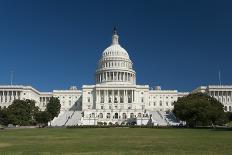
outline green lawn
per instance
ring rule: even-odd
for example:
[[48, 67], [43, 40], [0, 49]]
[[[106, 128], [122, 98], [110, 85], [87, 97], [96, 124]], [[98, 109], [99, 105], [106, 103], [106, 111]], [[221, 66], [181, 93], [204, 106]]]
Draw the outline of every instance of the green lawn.
[[0, 154], [7, 155], [22, 155], [26, 154], [31, 155], [35, 154], [50, 155], [56, 154], [71, 155], [80, 154], [87, 155], [91, 154], [106, 155], [113, 154], [117, 155], [130, 154], [134, 155], [137, 154], [141, 155], [142, 154], [175, 155], [196, 154], [203, 155], [203, 154], [210, 155], [212, 154], [217, 155], [225, 155], [232, 154], [232, 131], [224, 131], [205, 129], [166, 129], [132, 128], [99, 128], [91, 129], [87, 128], [79, 129], [63, 129], [55, 128], [53, 129], [20, 129], [4, 130], [0, 131]]

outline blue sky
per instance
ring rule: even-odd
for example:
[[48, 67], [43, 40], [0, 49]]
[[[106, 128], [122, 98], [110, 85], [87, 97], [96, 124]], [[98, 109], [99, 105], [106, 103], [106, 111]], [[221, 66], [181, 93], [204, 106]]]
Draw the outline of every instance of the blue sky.
[[72, 85], [77, 85], [80, 89], [83, 84], [94, 84], [94, 75], [97, 62], [100, 58], [101, 54], [106, 47], [110, 45], [111, 41], [112, 30], [115, 24], [117, 26], [121, 44], [128, 52], [134, 64], [134, 68], [137, 73], [137, 84], [149, 84], [151, 88], [157, 85], [161, 85], [163, 89], [177, 89], [181, 91], [189, 91], [201, 85], [218, 84], [218, 71], [221, 70], [222, 84], [232, 84], [232, 11], [232, 3], [229, 1], [207, 1], [203, 0], [185, 1], [162, 0], [158, 1], [144, 0], [137, 1], [127, 0], [116, 0], [118, 1], [102, 0], [95, 1], [89, 0], [65, 0], [61, 1], [57, 0], [14, 0], [6, 1], [0, 1], [0, 84], [10, 84], [10, 72], [14, 70], [14, 84], [31, 85], [41, 91], [50, 91], [54, 89], [65, 89]]

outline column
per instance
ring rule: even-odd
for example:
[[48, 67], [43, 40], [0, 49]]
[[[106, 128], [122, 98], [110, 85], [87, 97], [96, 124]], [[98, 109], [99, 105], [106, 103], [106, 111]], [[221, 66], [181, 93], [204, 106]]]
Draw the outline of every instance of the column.
[[134, 90], [132, 90], [132, 104], [134, 101]]
[[17, 96], [17, 99], [21, 100], [20, 99], [20, 92], [18, 91], [16, 92]]
[[2, 99], [3, 97], [3, 102], [5, 102], [5, 91], [3, 89], [3, 94]]
[[124, 102], [127, 103], [128, 103], [128, 102], [127, 89], [126, 91], [125, 89], [125, 97]]
[[11, 90], [11, 100], [13, 103], [14, 99], [13, 90], [12, 92]]
[[7, 101], [5, 102], [9, 102], [9, 91], [6, 91], [6, 97]]
[[107, 98], [108, 100], [107, 94], [107, 90], [104, 90], [104, 103], [107, 103], [108, 102]]

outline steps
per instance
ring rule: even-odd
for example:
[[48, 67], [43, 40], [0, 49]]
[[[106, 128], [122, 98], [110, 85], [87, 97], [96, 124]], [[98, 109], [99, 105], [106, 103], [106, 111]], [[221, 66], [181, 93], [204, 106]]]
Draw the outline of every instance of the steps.
[[70, 120], [69, 118], [65, 124], [65, 126], [71, 126], [80, 125], [81, 124], [82, 112], [80, 111], [74, 111], [72, 117], [71, 115]]
[[58, 116], [59, 117], [56, 117], [52, 120], [51, 125], [52, 126], [64, 126], [68, 119], [70, 119], [71, 115], [72, 117], [73, 111], [63, 111], [65, 112], [61, 112]]

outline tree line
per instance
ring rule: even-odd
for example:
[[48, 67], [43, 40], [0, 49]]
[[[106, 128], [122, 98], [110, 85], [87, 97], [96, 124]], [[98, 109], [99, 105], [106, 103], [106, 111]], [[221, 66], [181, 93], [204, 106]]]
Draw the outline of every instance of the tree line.
[[46, 107], [45, 111], [40, 111], [39, 107], [34, 103], [37, 103], [33, 100], [25, 99], [27, 100], [14, 100], [13, 103], [6, 108], [1, 108], [0, 106], [0, 124], [5, 125], [11, 124], [16, 125], [24, 126], [37, 125], [47, 125], [48, 122], [54, 119], [54, 117], [57, 117], [60, 112], [60, 107], [61, 107], [59, 99], [54, 97], [51, 97]]
[[224, 125], [229, 122], [232, 121], [232, 113], [230, 112], [226, 112], [225, 113], [223, 104], [217, 100], [213, 97], [206, 95], [208, 94], [202, 93], [193, 93], [178, 99], [174, 104], [174, 108], [173, 112], [177, 118], [178, 118], [183, 121], [185, 121], [187, 126], [192, 127], [203, 126], [207, 126]]

